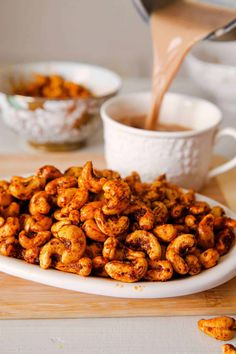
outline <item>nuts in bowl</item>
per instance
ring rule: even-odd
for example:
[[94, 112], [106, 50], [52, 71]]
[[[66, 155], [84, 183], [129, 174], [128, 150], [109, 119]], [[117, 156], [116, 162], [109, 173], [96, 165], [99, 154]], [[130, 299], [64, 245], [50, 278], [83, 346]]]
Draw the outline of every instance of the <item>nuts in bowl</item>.
[[0, 74], [0, 106], [2, 118], [7, 125], [19, 134], [25, 137], [29, 143], [35, 147], [51, 150], [71, 150], [77, 148], [87, 140], [98, 128], [100, 124], [99, 110], [102, 104], [106, 99], [115, 95], [119, 90], [121, 85], [121, 81], [118, 75], [104, 68], [86, 64], [67, 62], [35, 62], [37, 63], [20, 64], [9, 66], [1, 69]]
[[185, 191], [166, 180], [165, 176], [161, 176], [151, 183], [142, 183], [138, 174], [134, 173], [123, 179], [118, 173], [110, 170], [95, 170], [90, 160], [82, 167], [72, 167], [63, 172], [52, 166], [43, 166], [32, 177], [14, 177], [9, 181], [0, 181], [0, 255], [14, 257], [39, 266], [44, 269], [52, 268], [65, 272], [86, 276], [102, 277], [128, 283], [139, 282], [163, 282], [195, 276], [208, 269], [216, 266], [221, 257], [227, 254], [234, 245], [236, 221], [226, 215], [221, 206], [210, 206], [207, 202], [197, 200], [193, 190]]

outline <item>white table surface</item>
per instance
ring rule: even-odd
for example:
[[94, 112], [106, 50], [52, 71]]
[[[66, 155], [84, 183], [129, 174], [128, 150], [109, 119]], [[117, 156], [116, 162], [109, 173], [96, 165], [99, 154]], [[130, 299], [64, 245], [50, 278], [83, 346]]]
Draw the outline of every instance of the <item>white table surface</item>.
[[[30, 320], [0, 320], [0, 354], [52, 354], [56, 353], [67, 354], [142, 354], [190, 354], [221, 353], [221, 347], [223, 343], [215, 340], [199, 332], [197, 328], [197, 322], [200, 317], [190, 316], [186, 317], [123, 318], [117, 319], [102, 318], [96, 319]], [[26, 143], [3, 125], [0, 120], [0, 153], [23, 153], [38, 154], [35, 150], [28, 147]], [[174, 83], [172, 90], [205, 97], [196, 87], [186, 79], [178, 79]], [[123, 92], [146, 90], [150, 85], [148, 79], [131, 79], [124, 82]], [[103, 152], [102, 134], [98, 133], [83, 150], [87, 152], [92, 151]], [[224, 141], [218, 145], [217, 151], [228, 156], [234, 156], [236, 147], [233, 143]], [[224, 125], [230, 125], [236, 127], [236, 114], [225, 114]], [[230, 342], [236, 344], [236, 339]]]

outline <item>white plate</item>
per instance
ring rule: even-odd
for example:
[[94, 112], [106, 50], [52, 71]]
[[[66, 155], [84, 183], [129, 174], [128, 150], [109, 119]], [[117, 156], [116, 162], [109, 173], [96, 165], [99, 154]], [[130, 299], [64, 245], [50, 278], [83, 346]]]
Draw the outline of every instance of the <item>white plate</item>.
[[[4, 256], [0, 256], [0, 271], [7, 273], [14, 276], [52, 286], [60, 288], [93, 294], [117, 297], [132, 298], [160, 298], [173, 297], [192, 294], [210, 289], [226, 282], [236, 276], [236, 247], [235, 245], [228, 254], [220, 258], [219, 264], [213, 268], [203, 271], [198, 275], [177, 280], [172, 280], [165, 282], [151, 282], [123, 283], [110, 279], [95, 277], [84, 277], [51, 269], [45, 270], [41, 269], [38, 265], [32, 265], [20, 260]], [[198, 194], [197, 199], [208, 202], [212, 206], [221, 204], [213, 200]], [[235, 214], [227, 208], [221, 205], [225, 210], [228, 217], [236, 218]]]

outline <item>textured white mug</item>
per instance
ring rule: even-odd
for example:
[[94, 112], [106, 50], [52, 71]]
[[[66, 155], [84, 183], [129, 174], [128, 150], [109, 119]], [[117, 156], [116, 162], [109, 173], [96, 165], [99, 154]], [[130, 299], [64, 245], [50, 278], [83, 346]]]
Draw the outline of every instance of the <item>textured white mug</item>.
[[236, 130], [232, 128], [225, 128], [219, 131], [219, 126], [222, 120], [222, 113], [215, 105], [205, 100], [189, 96], [172, 93], [166, 93], [162, 106], [160, 118], [160, 122], [168, 124], [180, 124], [193, 130], [175, 132], [151, 131], [131, 127], [118, 122], [122, 118], [146, 115], [151, 105], [151, 94], [146, 92], [123, 95], [110, 99], [101, 107], [101, 114], [104, 125], [105, 155], [108, 167], [118, 171], [123, 175], [127, 175], [133, 171], [137, 171], [141, 176], [143, 181], [151, 181], [161, 174], [166, 173], [169, 180], [186, 188], [200, 189], [208, 179], [234, 168], [236, 164], [236, 157], [220, 166], [209, 171], [214, 146], [216, 141], [223, 136], [230, 136], [236, 139]]

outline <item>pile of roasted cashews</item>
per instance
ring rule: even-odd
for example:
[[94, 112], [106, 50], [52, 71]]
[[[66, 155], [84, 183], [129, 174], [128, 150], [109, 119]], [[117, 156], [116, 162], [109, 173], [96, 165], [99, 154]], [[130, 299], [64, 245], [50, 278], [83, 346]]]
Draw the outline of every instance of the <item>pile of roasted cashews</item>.
[[193, 190], [187, 192], [167, 181], [164, 175], [159, 177], [153, 183], [142, 183], [138, 174], [134, 172], [126, 178], [121, 178], [117, 172], [109, 170], [95, 170], [90, 160], [82, 167], [71, 167], [63, 173], [53, 166], [43, 166], [32, 177], [12, 177], [10, 182], [0, 180], [0, 254], [21, 259], [32, 264], [37, 264], [44, 269], [52, 268], [85, 276], [109, 277], [122, 282], [153, 281], [165, 281], [186, 276], [198, 275], [202, 270], [214, 267], [222, 256], [228, 253], [234, 242], [236, 221], [226, 216], [224, 210], [219, 206], [211, 207], [205, 202], [196, 200]]

